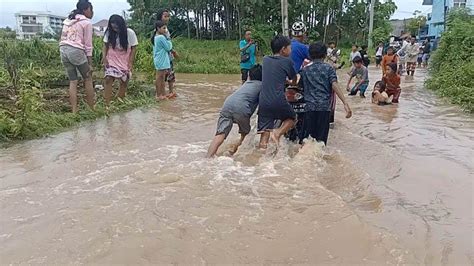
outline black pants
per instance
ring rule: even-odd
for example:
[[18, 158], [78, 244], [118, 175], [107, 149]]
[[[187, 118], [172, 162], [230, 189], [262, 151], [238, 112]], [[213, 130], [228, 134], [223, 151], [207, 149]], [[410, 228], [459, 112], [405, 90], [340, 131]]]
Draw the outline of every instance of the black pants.
[[328, 137], [329, 131], [331, 111], [311, 111], [305, 113], [303, 124], [303, 138], [305, 139], [311, 136], [313, 138], [318, 141], [321, 141], [327, 144]]
[[242, 81], [245, 81], [243, 82], [247, 81], [249, 74], [249, 69], [241, 69], [241, 75]]

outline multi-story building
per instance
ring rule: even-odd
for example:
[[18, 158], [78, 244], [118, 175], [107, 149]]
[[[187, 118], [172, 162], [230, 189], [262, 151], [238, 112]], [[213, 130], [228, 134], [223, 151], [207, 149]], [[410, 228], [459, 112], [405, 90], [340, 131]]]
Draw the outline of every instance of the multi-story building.
[[66, 17], [55, 15], [48, 12], [23, 11], [15, 14], [16, 20], [16, 34], [18, 39], [30, 39], [40, 34], [48, 33], [55, 34], [60, 32], [62, 28], [62, 24]]
[[449, 11], [454, 8], [463, 7], [470, 8], [472, 13], [474, 10], [474, 0], [423, 0], [423, 5], [432, 5], [432, 13], [428, 15], [427, 26], [428, 24], [428, 36], [435, 38], [439, 38], [441, 34], [445, 29], [445, 22]]

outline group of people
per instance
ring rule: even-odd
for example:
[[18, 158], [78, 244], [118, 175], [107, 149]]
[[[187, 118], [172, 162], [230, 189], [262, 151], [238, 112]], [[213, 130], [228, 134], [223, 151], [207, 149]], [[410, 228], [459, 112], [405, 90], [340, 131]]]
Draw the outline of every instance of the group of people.
[[[247, 58], [242, 54], [241, 63], [243, 85], [225, 100], [217, 124], [217, 130], [208, 150], [207, 157], [213, 157], [228, 136], [234, 124], [239, 126], [240, 140], [231, 152], [235, 153], [251, 130], [250, 119], [258, 106], [257, 132], [260, 136], [259, 149], [266, 149], [270, 141], [278, 147], [281, 137], [294, 127], [297, 117], [285, 94], [287, 86], [300, 86], [303, 90], [305, 105], [301, 142], [310, 137], [321, 142], [327, 143], [330, 125], [333, 120], [333, 112], [336, 94], [343, 103], [347, 118], [352, 117], [352, 111], [339, 85], [336, 70], [339, 66], [327, 62], [328, 52], [327, 46], [319, 41], [308, 46], [303, 43], [306, 30], [304, 23], [298, 22], [292, 25], [291, 35], [292, 39], [279, 35], [275, 36], [271, 42], [272, 55], [264, 56], [262, 66], [257, 64], [252, 66], [242, 63]], [[252, 45], [251, 32], [246, 30], [245, 39], [240, 44], [242, 52]], [[333, 47], [329, 54], [337, 53]]]
[[[69, 98], [73, 113], [78, 112], [77, 90], [79, 77], [78, 71], [83, 78], [87, 104], [93, 110], [95, 105], [95, 91], [92, 78], [93, 66], [92, 58], [93, 42], [93, 29], [91, 20], [94, 14], [92, 3], [87, 0], [79, 0], [75, 8], [64, 22], [59, 46], [60, 50], [61, 60], [66, 70], [69, 81]], [[102, 61], [105, 75], [104, 90], [105, 105], [109, 105], [113, 96], [113, 84], [116, 79], [120, 82], [117, 97], [121, 98], [125, 97], [128, 83], [131, 77], [138, 43], [138, 39], [134, 31], [127, 26], [123, 17], [119, 15], [112, 15], [109, 19], [103, 40]], [[177, 53], [173, 49], [169, 32], [167, 28], [170, 18], [170, 11], [163, 9], [158, 12], [154, 33], [152, 37], [154, 65], [156, 70], [156, 100], [163, 100], [176, 97], [174, 90], [175, 75], [173, 69], [173, 59], [177, 57]], [[166, 93], [166, 82], [170, 92]]]

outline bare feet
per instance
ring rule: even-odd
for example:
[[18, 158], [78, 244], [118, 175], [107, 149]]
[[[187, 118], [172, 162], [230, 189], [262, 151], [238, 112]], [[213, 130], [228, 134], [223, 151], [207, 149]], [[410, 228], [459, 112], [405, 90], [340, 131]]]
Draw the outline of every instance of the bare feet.
[[278, 148], [279, 146], [279, 137], [276, 135], [279, 133], [272, 132], [270, 136], [271, 141], [275, 143]]
[[156, 99], [156, 101], [163, 101], [168, 99], [168, 97], [164, 95], [160, 95], [162, 96], [157, 96]]

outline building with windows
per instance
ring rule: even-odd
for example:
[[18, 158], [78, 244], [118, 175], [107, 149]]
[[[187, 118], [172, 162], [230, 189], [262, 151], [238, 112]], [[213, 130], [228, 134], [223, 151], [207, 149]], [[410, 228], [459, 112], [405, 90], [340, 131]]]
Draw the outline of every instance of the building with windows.
[[441, 34], [445, 29], [445, 22], [449, 11], [454, 8], [463, 7], [470, 8], [472, 13], [474, 10], [474, 0], [423, 0], [423, 5], [432, 5], [432, 13], [428, 15], [427, 19], [428, 31], [428, 36], [435, 38], [439, 38]]
[[15, 14], [16, 20], [16, 34], [18, 39], [30, 39], [41, 34], [48, 33], [53, 34], [61, 33], [63, 21], [67, 18], [63, 16], [54, 15], [48, 12], [23, 11]]

